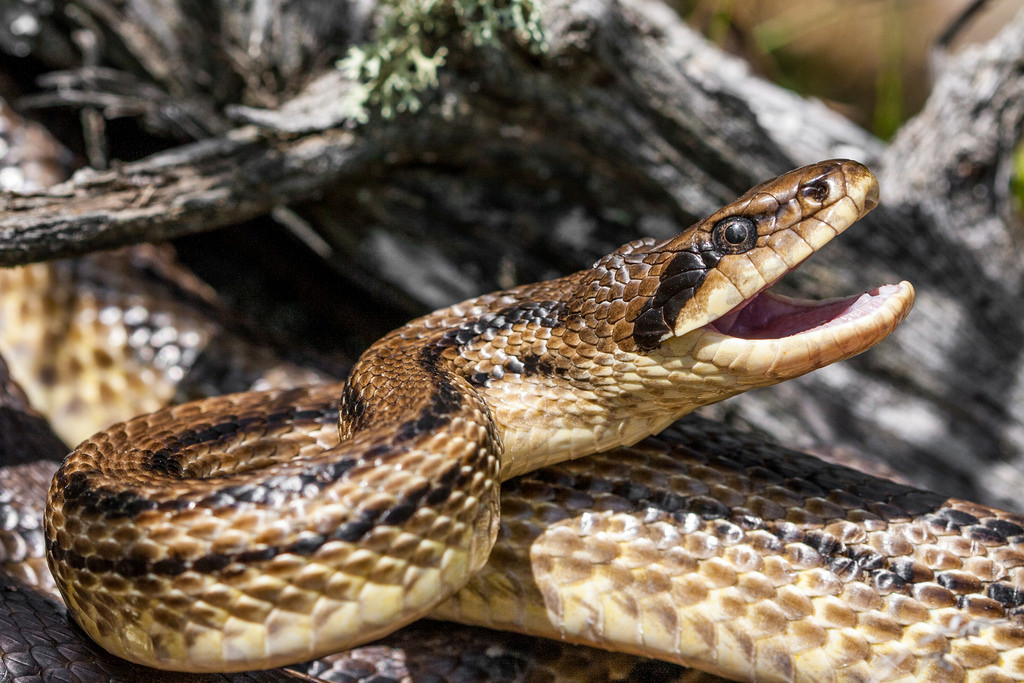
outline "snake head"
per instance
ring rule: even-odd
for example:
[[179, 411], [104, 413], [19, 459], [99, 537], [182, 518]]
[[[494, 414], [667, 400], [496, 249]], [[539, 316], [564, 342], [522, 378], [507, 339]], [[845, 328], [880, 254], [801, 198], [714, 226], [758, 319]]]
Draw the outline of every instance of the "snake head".
[[635, 257], [650, 265], [645, 277], [657, 280], [645, 287], [654, 293], [636, 310], [629, 339], [641, 353], [692, 357], [695, 371], [706, 362], [708, 375], [729, 376], [733, 388], [759, 386], [791, 378], [862, 352], [885, 338], [909, 312], [914, 300], [913, 287], [907, 282], [879, 287], [861, 295], [821, 301], [798, 300], [769, 293], [768, 287], [878, 205], [878, 183], [865, 166], [850, 160], [832, 160], [800, 168], [751, 189], [741, 197], [674, 238], [635, 250]]
[[663, 241], [637, 240], [600, 259], [593, 268], [555, 280], [488, 295], [439, 312], [421, 327], [440, 329], [440, 347], [490, 405], [505, 449], [501, 477], [513, 476], [533, 466], [638, 441], [694, 409], [756, 387], [770, 385], [862, 352], [888, 335], [909, 311], [914, 296], [909, 283], [882, 287], [859, 297], [817, 302], [788, 299], [765, 292], [768, 287], [878, 204], [878, 183], [868, 169], [855, 161], [835, 160], [804, 167], [763, 184], [673, 238]]
[[646, 287], [654, 292], [632, 318], [631, 338], [640, 350], [652, 350], [671, 336], [679, 337], [719, 319], [736, 319], [740, 310], [757, 300], [757, 295], [876, 206], [878, 202], [878, 184], [873, 174], [860, 163], [844, 160], [831, 160], [795, 170], [755, 187], [730, 204], [691, 227], [678, 236], [633, 253], [652, 267], [645, 277], [657, 279]]

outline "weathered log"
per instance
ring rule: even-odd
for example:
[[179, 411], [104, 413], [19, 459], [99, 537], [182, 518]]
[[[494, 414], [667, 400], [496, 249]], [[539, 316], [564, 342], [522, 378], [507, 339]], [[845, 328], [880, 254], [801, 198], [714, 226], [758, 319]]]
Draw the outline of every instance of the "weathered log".
[[[365, 25], [310, 34], [306, 50], [279, 50], [294, 57], [280, 88], [246, 87], [241, 71], [204, 57], [212, 82], [234, 86], [205, 91], [178, 69], [154, 65], [187, 63], [189, 52], [153, 39], [150, 26], [109, 52], [110, 64], [129, 64], [170, 96], [196, 99], [192, 110], [210, 137], [104, 171], [84, 170], [47, 193], [5, 197], [0, 222], [0, 262], [7, 265], [229, 225], [286, 205], [325, 239], [336, 269], [367, 296], [379, 296], [411, 313], [490, 289], [567, 272], [635, 236], [672, 234], [764, 178], [805, 162], [836, 156], [856, 157], [880, 171], [884, 205], [800, 271], [791, 289], [843, 295], [901, 277], [916, 282], [921, 303], [892, 341], [857, 360], [714, 408], [716, 415], [769, 433], [786, 444], [882, 457], [932, 488], [1018, 508], [1024, 446], [1021, 356], [1022, 324], [1020, 238], [1008, 191], [1012, 149], [1020, 142], [1024, 109], [1024, 13], [992, 40], [944, 61], [927, 107], [887, 146], [829, 109], [754, 77], [743, 63], [710, 45], [655, 0], [558, 1], [543, 7], [549, 49], [538, 56], [514, 42], [476, 50], [454, 41], [436, 91], [425, 95], [422, 111], [354, 126], [338, 104], [353, 85], [328, 62], [309, 59], [316, 49], [339, 57], [347, 40], [362, 40]], [[105, 35], [128, 20], [121, 10], [96, 0], [82, 5]], [[65, 90], [67, 100], [101, 107], [104, 100], [80, 86]], [[227, 22], [236, 37], [262, 24], [249, 14], [248, 21]], [[246, 63], [274, 70], [274, 55], [259, 52]], [[330, 3], [349, 18], [364, 16], [351, 5]], [[227, 3], [218, 10], [235, 19], [244, 11]], [[306, 85], [299, 87], [297, 63], [308, 67]]]

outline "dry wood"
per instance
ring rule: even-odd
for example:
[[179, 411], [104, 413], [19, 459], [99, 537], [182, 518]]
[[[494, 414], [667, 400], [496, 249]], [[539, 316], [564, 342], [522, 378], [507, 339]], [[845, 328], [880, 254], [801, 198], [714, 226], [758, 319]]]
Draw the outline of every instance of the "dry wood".
[[[218, 59], [199, 56], [165, 36], [111, 4], [93, 0], [78, 7], [108, 42], [107, 60], [168, 94], [145, 111], [152, 126], [206, 132], [204, 139], [104, 171], [85, 170], [48, 192], [4, 198], [0, 226], [0, 263], [7, 265], [234, 224], [287, 205], [327, 241], [335, 267], [360, 287], [412, 312], [487, 290], [566, 272], [636, 236], [674, 233], [760, 180], [806, 162], [837, 156], [854, 157], [876, 167], [883, 181], [883, 207], [805, 267], [792, 288], [842, 295], [901, 277], [916, 282], [921, 303], [896, 338], [858, 360], [713, 409], [718, 416], [770, 433], [784, 443], [883, 458], [930, 487], [1017, 508], [1024, 479], [1024, 426], [1020, 230], [1008, 193], [1012, 150], [1020, 142], [1024, 112], [1024, 13], [992, 40], [944, 60], [926, 109], [887, 146], [837, 114], [753, 76], [744, 64], [705, 42], [655, 0], [560, 0], [545, 5], [550, 49], [539, 58], [511, 42], [502, 49], [454, 49], [440, 84], [419, 113], [355, 126], [343, 119], [337, 104], [351, 86], [323, 55], [340, 56], [346, 43], [364, 36], [363, 14], [353, 4], [329, 3], [346, 20], [314, 34], [275, 33], [274, 50], [251, 52], [271, 26], [307, 26], [293, 13], [277, 25], [229, 3], [217, 7], [236, 44]], [[105, 101], [83, 79], [67, 75], [49, 96], [103, 109]], [[168, 112], [173, 101], [190, 112], [191, 127], [175, 126]], [[202, 61], [208, 87], [189, 79], [188, 60]], [[131, 25], [130, 39], [114, 44], [113, 34]], [[193, 24], [185, 18], [164, 17], [171, 27]], [[305, 12], [323, 12], [324, 3], [308, 2]]]

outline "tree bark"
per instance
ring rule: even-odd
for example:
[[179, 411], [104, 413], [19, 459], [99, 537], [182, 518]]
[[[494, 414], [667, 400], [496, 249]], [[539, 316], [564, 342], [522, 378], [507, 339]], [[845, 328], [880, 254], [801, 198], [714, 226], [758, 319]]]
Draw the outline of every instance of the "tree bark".
[[[549, 49], [539, 57], [513, 43], [471, 50], [455, 41], [438, 87], [418, 113], [357, 125], [345, 120], [337, 104], [352, 84], [321, 55], [340, 56], [347, 42], [365, 39], [365, 14], [355, 4], [329, 3], [344, 19], [306, 36], [300, 50], [281, 33], [265, 52], [252, 53], [252, 35], [264, 35], [268, 24], [240, 5], [218, 5], [218, 24], [248, 50], [246, 61], [196, 56], [207, 72], [201, 83], [174, 66], [193, 59], [169, 31], [156, 41], [152, 24], [134, 22], [119, 5], [92, 0], [76, 5], [107, 43], [100, 62], [130, 74], [116, 83], [142, 80], [168, 96], [134, 104], [150, 125], [173, 135], [200, 131], [208, 137], [108, 170], [84, 170], [62, 185], [28, 196], [5, 196], [0, 217], [0, 264], [9, 265], [232, 225], [286, 206], [297, 221], [316, 229], [350, 296], [374, 297], [407, 316], [481, 292], [569, 272], [637, 236], [674, 234], [760, 181], [802, 164], [837, 156], [861, 159], [881, 175], [883, 206], [792, 276], [789, 288], [818, 296], [846, 294], [905, 277], [918, 286], [918, 308], [889, 342], [857, 359], [770, 390], [745, 395], [709, 410], [714, 416], [767, 433], [787, 445], [880, 459], [931, 488], [1020, 510], [1019, 492], [1024, 483], [1024, 388], [1021, 236], [1010, 193], [1012, 150], [1020, 143], [1024, 113], [1024, 12], [990, 41], [943, 60], [928, 106], [887, 145], [824, 106], [763, 81], [738, 60], [711, 46], [656, 0], [557, 0], [544, 5]], [[104, 107], [84, 67], [54, 80], [64, 86], [34, 100]], [[307, 26], [295, 16], [323, 14], [326, 3], [306, 2], [276, 26]], [[167, 20], [172, 28], [192, 25], [187, 6]], [[183, 99], [189, 125], [168, 113], [175, 98]], [[111, 36], [130, 23], [132, 39], [118, 42]]]

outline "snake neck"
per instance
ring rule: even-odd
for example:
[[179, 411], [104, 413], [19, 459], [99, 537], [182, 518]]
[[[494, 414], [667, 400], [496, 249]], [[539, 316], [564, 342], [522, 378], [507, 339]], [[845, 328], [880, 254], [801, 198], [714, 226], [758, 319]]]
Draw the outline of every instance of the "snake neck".
[[[612, 321], [623, 316], [627, 303], [594, 289], [594, 278], [609, 278], [607, 260], [594, 268], [562, 278], [472, 299], [414, 321], [379, 340], [357, 362], [342, 394], [339, 429], [343, 439], [359, 439], [364, 432], [398, 434], [397, 441], [438, 430], [469, 409], [489, 426], [489, 435], [500, 457], [501, 480], [553, 463], [637, 442], [697, 408], [750, 388], [746, 373], [733, 373], [706, 361], [706, 329], [668, 340], [654, 350], [639, 350], [631, 340], [619, 341]], [[635, 253], [654, 244], [646, 240], [625, 245], [619, 252]], [[396, 403], [393, 392], [407, 397]]]
[[[828, 302], [800, 302], [768, 294], [764, 290], [875, 206], [878, 185], [868, 170], [855, 162], [836, 160], [797, 170], [760, 186], [671, 239], [631, 241], [598, 261], [593, 267], [562, 278], [479, 297], [420, 318], [385, 337], [371, 348], [356, 370], [386, 365], [406, 345], [420, 350], [413, 361], [433, 382], [468, 388], [492, 421], [502, 449], [500, 476], [503, 480], [541, 466], [640, 441], [696, 408], [756, 387], [770, 385], [862, 352], [885, 337], [908, 312], [914, 293], [908, 284], [880, 288], [858, 297]], [[430, 399], [420, 398], [421, 413], [430, 416]], [[368, 378], [357, 390], [360, 399], [374, 383]], [[412, 385], [413, 392], [430, 392]]]

